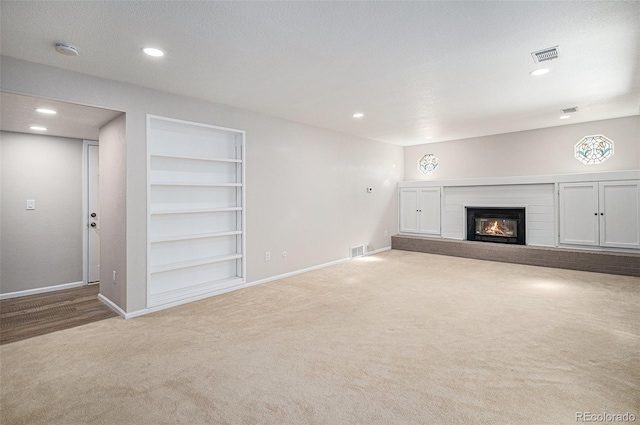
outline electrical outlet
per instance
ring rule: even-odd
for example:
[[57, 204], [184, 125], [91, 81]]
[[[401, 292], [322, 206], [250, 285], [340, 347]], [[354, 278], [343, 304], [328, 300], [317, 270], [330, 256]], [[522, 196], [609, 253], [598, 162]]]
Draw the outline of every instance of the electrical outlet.
[[112, 278], [113, 283], [116, 284], [116, 271], [113, 271]]
[[268, 251], [266, 252], [265, 253], [265, 261], [270, 261], [271, 257], [270, 256], [270, 252]]
[[386, 230], [385, 229], [384, 234], [385, 237], [388, 236], [388, 231]]

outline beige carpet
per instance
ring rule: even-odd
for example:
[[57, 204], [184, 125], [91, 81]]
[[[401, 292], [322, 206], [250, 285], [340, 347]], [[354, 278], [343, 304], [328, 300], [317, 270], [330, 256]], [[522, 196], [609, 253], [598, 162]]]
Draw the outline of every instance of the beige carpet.
[[576, 424], [576, 412], [620, 414], [631, 412], [640, 422], [640, 278], [498, 263], [400, 251], [391, 251], [127, 321], [116, 318], [1, 346], [1, 424], [547, 424]]

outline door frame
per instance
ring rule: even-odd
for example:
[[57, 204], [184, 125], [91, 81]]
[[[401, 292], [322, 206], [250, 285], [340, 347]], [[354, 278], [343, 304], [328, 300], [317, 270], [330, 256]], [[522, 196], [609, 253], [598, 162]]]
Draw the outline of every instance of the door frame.
[[83, 240], [82, 243], [83, 281], [83, 285], [88, 285], [88, 236], [89, 217], [88, 204], [88, 192], [89, 188], [88, 181], [88, 146], [95, 146], [99, 148], [99, 142], [95, 140], [87, 140], [83, 140], [82, 158], [82, 226], [83, 230], [82, 235]]

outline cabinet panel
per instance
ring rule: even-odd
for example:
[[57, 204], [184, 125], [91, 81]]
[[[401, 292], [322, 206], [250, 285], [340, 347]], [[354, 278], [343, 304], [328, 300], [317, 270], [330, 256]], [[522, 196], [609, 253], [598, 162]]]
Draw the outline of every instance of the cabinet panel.
[[422, 188], [400, 189], [400, 204], [399, 208], [400, 230], [401, 233], [413, 233], [435, 235], [440, 235], [440, 211], [441, 207], [440, 200], [441, 187], [431, 187], [427, 188]]
[[425, 234], [440, 235], [440, 212], [441, 208], [440, 201], [440, 189], [438, 186], [433, 188], [419, 189], [419, 232]]
[[574, 183], [560, 184], [560, 215], [559, 219], [560, 229], [560, 242], [564, 244], [595, 245], [599, 245], [598, 190], [598, 183], [588, 183]]
[[640, 248], [640, 181], [615, 181], [560, 184], [560, 242], [564, 244], [589, 245], [594, 245], [606, 247], [629, 248], [636, 249]]
[[601, 182], [599, 188], [600, 210], [600, 242], [602, 246], [630, 248], [640, 248], [640, 183], [632, 181], [624, 181], [620, 182]]
[[400, 232], [416, 233], [419, 231], [418, 222], [418, 189], [400, 189]]

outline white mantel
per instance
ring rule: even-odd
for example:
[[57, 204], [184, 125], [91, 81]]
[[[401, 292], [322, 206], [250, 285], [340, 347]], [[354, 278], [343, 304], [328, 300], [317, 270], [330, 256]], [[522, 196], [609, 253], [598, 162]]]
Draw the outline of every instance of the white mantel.
[[495, 177], [437, 180], [433, 175], [430, 179], [399, 182], [398, 186], [401, 188], [438, 186], [442, 187], [461, 186], [484, 186], [507, 185], [517, 185], [555, 183], [567, 183], [591, 181], [640, 180], [640, 170], [628, 170], [626, 171], [615, 171], [572, 174], [531, 176]]

